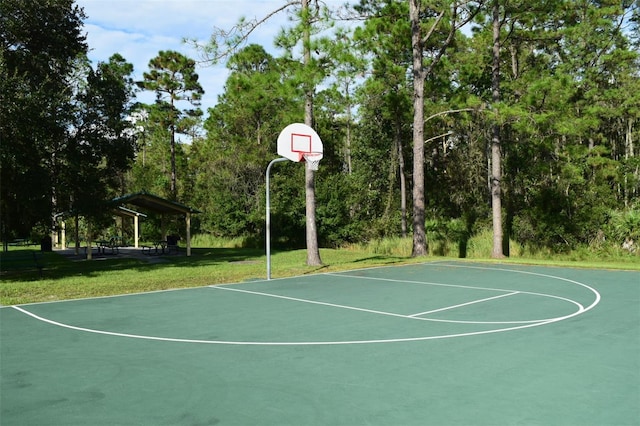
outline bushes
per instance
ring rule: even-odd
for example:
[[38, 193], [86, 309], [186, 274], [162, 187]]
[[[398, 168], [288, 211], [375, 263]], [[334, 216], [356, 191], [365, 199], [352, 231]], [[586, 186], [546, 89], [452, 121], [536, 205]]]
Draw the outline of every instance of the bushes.
[[[596, 256], [612, 257], [632, 253], [640, 254], [639, 246], [640, 238], [640, 209], [635, 207], [625, 211], [613, 210], [603, 213], [596, 209], [592, 212], [589, 222], [583, 221], [580, 233], [572, 232], [563, 221], [554, 221], [543, 220], [534, 215], [522, 214], [514, 217], [512, 229], [514, 238], [523, 249], [530, 255], [545, 253], [553, 254], [562, 253], [574, 255], [582, 253], [581, 259]], [[574, 232], [578, 225], [573, 225]]]
[[610, 212], [605, 228], [606, 232], [613, 241], [613, 245], [619, 245], [622, 249], [632, 253], [640, 254], [639, 243], [640, 245], [640, 207], [636, 207], [626, 211], [614, 211]]
[[[569, 246], [540, 244], [536, 239], [540, 231], [534, 228], [535, 224], [520, 217], [515, 218], [513, 225], [514, 235], [509, 241], [509, 258], [545, 258], [558, 257], [568, 260], [588, 260], [592, 259], [609, 260], [624, 260], [632, 256], [640, 256], [640, 211], [636, 208], [624, 212], [616, 211], [610, 212], [608, 220], [599, 232], [594, 232], [595, 237], [589, 241]], [[470, 226], [461, 218], [449, 220], [428, 220], [425, 225], [430, 255], [479, 259], [492, 257], [493, 237], [491, 225], [486, 223]], [[355, 246], [372, 254], [410, 256], [412, 249], [412, 237], [405, 238], [393, 237], [373, 239], [367, 242]], [[633, 245], [628, 245], [629, 241], [633, 241]], [[627, 246], [622, 245], [627, 241]]]

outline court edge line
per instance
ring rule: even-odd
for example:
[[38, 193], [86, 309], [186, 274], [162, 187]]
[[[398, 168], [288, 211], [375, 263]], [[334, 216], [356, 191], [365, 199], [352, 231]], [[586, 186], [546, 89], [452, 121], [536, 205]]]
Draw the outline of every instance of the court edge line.
[[[141, 296], [146, 295], [190, 290], [205, 289], [211, 285], [203, 285], [196, 287], [184, 287], [167, 289], [146, 291], [99, 296], [77, 298], [69, 299], [24, 303], [20, 303], [13, 305], [0, 305], [0, 309], [7, 308], [13, 308], [17, 306], [33, 306], [51, 304], [66, 303], [82, 301], [102, 300], [103, 299], [119, 298], [133, 296]], [[247, 283], [248, 282], [236, 283], [231, 283], [219, 284], [222, 285], [226, 285]]]
[[213, 344], [240, 346], [330, 346], [343, 345], [366, 344], [396, 343], [435, 340], [498, 333], [539, 326], [563, 320], [571, 317], [577, 315], [576, 313], [568, 316], [532, 324], [523, 325], [506, 328], [446, 335], [428, 336], [404, 338], [343, 341], [279, 342], [231, 341], [203, 340], [160, 337], [104, 331], [69, 325], [41, 317], [18, 306], [9, 306], [37, 320], [56, 326], [73, 330], [116, 337], [132, 338], [142, 340], [182, 343]]
[[[352, 341], [278, 342], [256, 342], [222, 341], [183, 339], [136, 335], [96, 330], [68, 325], [43, 318], [36, 315], [17, 306], [8, 306], [36, 319], [42, 321], [65, 328], [92, 333], [148, 340], [187, 343], [216, 344], [247, 346], [306, 346], [329, 345], [360, 344], [391, 343], [410, 342], [472, 336], [505, 332], [535, 327], [565, 320], [581, 314], [595, 307], [601, 299], [599, 292], [587, 285], [579, 282], [561, 277], [531, 272], [497, 268], [476, 267], [474, 268], [520, 273], [524, 273], [562, 280], [576, 284], [589, 290], [595, 294], [596, 298], [593, 303], [583, 310], [564, 316], [531, 324], [521, 325], [499, 329], [488, 330], [448, 335], [428, 336], [411, 338], [383, 339]], [[468, 266], [446, 265], [454, 267], [466, 267]], [[207, 286], [212, 288], [215, 286]]]
[[[594, 307], [598, 303], [595, 302], [584, 311], [580, 311], [561, 317], [535, 323], [504, 328], [455, 334], [447, 335], [428, 336], [408, 338], [384, 339], [363, 340], [355, 341], [325, 341], [303, 342], [263, 342], [221, 341], [188, 339], [148, 336], [113, 332], [91, 329], [69, 325], [44, 318], [30, 312], [17, 306], [10, 306], [13, 308], [38, 320], [60, 327], [80, 331], [111, 336], [133, 338], [143, 340], [184, 343], [213, 344], [244, 346], [312, 346], [356, 344], [369, 344], [390, 343], [411, 342], [443, 339], [448, 338], [464, 337], [505, 332], [534, 327], [553, 323], [568, 319], [578, 315]], [[592, 289], [595, 293], [599, 296], [598, 292]], [[217, 288], [214, 286], [208, 286], [211, 288]]]
[[[324, 273], [310, 274], [305, 274], [287, 277], [279, 277], [268, 280], [264, 278], [250, 279], [238, 282], [227, 282], [216, 284], [211, 284], [193, 287], [176, 288], [128, 293], [100, 296], [87, 297], [59, 300], [33, 302], [29, 303], [20, 303], [13, 305], [4, 305], [0, 304], [0, 309], [11, 308], [18, 306], [25, 306], [64, 303], [80, 301], [96, 300], [114, 298], [142, 295], [187, 290], [202, 289], [213, 286], [232, 286], [250, 283], [254, 283], [285, 280], [291, 279], [302, 278], [317, 275], [339, 275], [341, 272], [326, 272]], [[402, 264], [384, 265], [352, 269], [344, 272], [352, 272], [416, 265], [438, 265], [453, 266], [445, 263], [449, 261], [443, 261], [422, 262]]]
[[[110, 295], [78, 298], [70, 299], [24, 303], [20, 303], [13, 305], [0, 305], [0, 310], [7, 308], [12, 308], [18, 306], [25, 306], [64, 303], [82, 301], [106, 299], [168, 292], [188, 290], [203, 289], [214, 286], [232, 286], [253, 283], [265, 282], [301, 278], [318, 275], [333, 275], [342, 276], [341, 271], [312, 274], [305, 274], [287, 277], [280, 277], [269, 280], [263, 278], [253, 279], [237, 282], [230, 282], [192, 287], [176, 288]], [[454, 264], [446, 260], [438, 260], [434, 261], [399, 264], [383, 265], [352, 269], [343, 272], [346, 273], [352, 272], [391, 268], [397, 268], [416, 265], [421, 266], [446, 266], [464, 268], [472, 268], [502, 271], [520, 273], [529, 273], [530, 272], [513, 269], [495, 268]], [[588, 288], [599, 297], [599, 294], [588, 286], [584, 284], [560, 277], [536, 273], [531, 274], [539, 275], [568, 281], [582, 286]], [[611, 272], [637, 272], [634, 270], [614, 270]], [[560, 269], [576, 269], [569, 266], [561, 266]], [[514, 264], [524, 266], [534, 266], [545, 267], [539, 265]], [[505, 290], [495, 289], [499, 291], [511, 291]], [[433, 283], [437, 285], [447, 285], [441, 284]]]

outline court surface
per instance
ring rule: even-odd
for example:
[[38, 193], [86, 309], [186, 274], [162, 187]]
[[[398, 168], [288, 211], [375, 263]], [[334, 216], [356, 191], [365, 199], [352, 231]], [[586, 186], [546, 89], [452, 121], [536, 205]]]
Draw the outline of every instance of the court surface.
[[17, 425], [640, 425], [640, 272], [631, 272], [453, 262], [436, 262], [113, 297], [5, 307], [0, 308], [0, 425]]

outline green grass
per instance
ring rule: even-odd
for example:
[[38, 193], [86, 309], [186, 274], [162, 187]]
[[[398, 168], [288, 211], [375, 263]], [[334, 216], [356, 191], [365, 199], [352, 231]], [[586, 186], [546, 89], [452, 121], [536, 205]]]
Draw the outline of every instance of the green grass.
[[[144, 292], [178, 288], [193, 287], [266, 278], [266, 260], [263, 250], [227, 248], [194, 248], [190, 257], [173, 255], [161, 257], [162, 262], [150, 263], [144, 260], [120, 258], [73, 261], [54, 252], [44, 254], [46, 266], [41, 280], [37, 271], [15, 271], [4, 274], [0, 277], [0, 304], [7, 305]], [[350, 250], [321, 249], [323, 266], [316, 267], [306, 266], [306, 250], [300, 250], [272, 253], [270, 275], [274, 278], [414, 261], [413, 259], [393, 256], [382, 256]], [[13, 249], [0, 257], [0, 262], [7, 260], [21, 250]]]
[[[266, 278], [266, 262], [264, 250], [241, 248], [242, 241], [215, 241], [217, 247], [205, 248], [201, 247], [193, 248], [191, 257], [173, 255], [159, 257], [163, 261], [150, 263], [144, 260], [129, 258], [114, 258], [106, 260], [71, 260], [55, 252], [43, 253], [46, 266], [41, 279], [37, 270], [13, 271], [0, 274], [0, 304], [8, 305], [145, 292], [262, 279]], [[528, 252], [521, 248], [511, 250], [511, 258], [496, 260], [490, 258], [491, 247], [485, 234], [471, 239], [468, 243], [467, 259], [459, 259], [457, 243], [435, 242], [430, 244], [431, 256], [420, 258], [411, 258], [411, 238], [389, 239], [371, 242], [366, 245], [355, 245], [341, 249], [321, 249], [323, 265], [314, 267], [306, 265], [306, 250], [278, 251], [272, 253], [271, 264], [272, 278], [363, 268], [384, 265], [440, 260], [460, 260], [593, 268], [625, 269], [640, 270], [640, 257], [615, 250], [579, 250], [563, 255], [553, 255], [547, 252]], [[20, 254], [28, 249], [12, 247], [9, 252], [0, 254], [0, 263]], [[201, 243], [214, 243], [204, 239]]]

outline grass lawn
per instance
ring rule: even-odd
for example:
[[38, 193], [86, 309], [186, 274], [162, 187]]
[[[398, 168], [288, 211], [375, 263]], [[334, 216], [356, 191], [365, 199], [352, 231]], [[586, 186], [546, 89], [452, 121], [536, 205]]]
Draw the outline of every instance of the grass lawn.
[[[266, 261], [263, 249], [193, 248], [191, 257], [173, 255], [156, 258], [157, 262], [149, 262], [143, 259], [115, 257], [107, 260], [72, 260], [54, 252], [43, 253], [45, 267], [41, 279], [37, 268], [4, 272], [0, 276], [0, 304], [8, 305], [143, 292], [237, 282], [266, 278]], [[271, 258], [271, 278], [345, 270], [395, 264], [454, 259], [442, 257], [413, 258], [404, 256], [382, 255], [351, 249], [321, 249], [323, 266], [306, 266], [306, 250], [274, 252]], [[555, 260], [535, 260], [518, 258], [501, 260], [508, 263], [523, 263], [578, 267], [640, 270], [640, 262], [615, 262]], [[13, 256], [23, 256], [26, 249], [13, 248], [8, 252], [0, 254], [0, 262], [10, 264]], [[497, 262], [489, 259], [465, 259], [472, 261]]]

